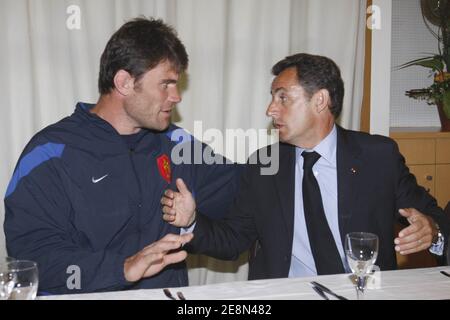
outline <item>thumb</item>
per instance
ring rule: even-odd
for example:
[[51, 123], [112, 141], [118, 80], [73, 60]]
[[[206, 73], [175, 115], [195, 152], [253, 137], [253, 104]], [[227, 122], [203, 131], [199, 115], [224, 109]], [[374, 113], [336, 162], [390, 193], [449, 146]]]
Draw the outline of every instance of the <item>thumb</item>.
[[182, 195], [190, 194], [190, 192], [183, 180], [180, 178], [179, 177], [176, 181], [176, 184], [177, 188]]
[[193, 239], [194, 235], [193, 233], [186, 233], [182, 235], [180, 235], [180, 239], [182, 243], [182, 247], [183, 246], [187, 243], [191, 241]]
[[399, 209], [399, 212], [403, 217], [408, 218], [412, 216], [413, 212], [411, 210], [404, 208], [406, 209], [401, 208], [403, 209]]

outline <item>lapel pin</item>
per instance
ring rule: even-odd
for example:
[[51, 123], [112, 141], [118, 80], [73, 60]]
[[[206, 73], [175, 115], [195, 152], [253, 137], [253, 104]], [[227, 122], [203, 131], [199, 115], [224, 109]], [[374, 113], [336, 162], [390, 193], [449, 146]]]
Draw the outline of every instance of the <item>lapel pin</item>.
[[356, 169], [352, 167], [350, 170], [351, 174], [356, 174], [357, 172], [357, 170]]

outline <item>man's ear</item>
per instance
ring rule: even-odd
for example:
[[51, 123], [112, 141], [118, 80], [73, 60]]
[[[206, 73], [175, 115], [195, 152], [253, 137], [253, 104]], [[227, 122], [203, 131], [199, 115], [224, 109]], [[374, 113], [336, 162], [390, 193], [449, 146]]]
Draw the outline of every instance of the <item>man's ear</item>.
[[125, 96], [129, 95], [134, 88], [134, 78], [126, 71], [122, 69], [118, 70], [120, 71], [117, 71], [114, 77], [114, 84], [115, 88], [121, 95]]
[[328, 106], [330, 105], [330, 98], [328, 90], [324, 89], [319, 89], [313, 96], [313, 100], [315, 108], [318, 113], [321, 113], [327, 110], [328, 110]]

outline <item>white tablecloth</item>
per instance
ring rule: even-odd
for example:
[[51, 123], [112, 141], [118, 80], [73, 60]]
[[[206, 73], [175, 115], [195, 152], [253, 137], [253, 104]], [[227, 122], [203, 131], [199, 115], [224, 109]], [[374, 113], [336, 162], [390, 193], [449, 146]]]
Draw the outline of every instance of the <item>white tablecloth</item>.
[[[312, 288], [310, 281], [316, 280], [339, 294], [351, 299], [356, 299], [355, 289], [349, 275], [342, 274], [338, 275], [322, 276], [307, 278], [259, 280], [253, 281], [232, 282], [208, 285], [176, 288], [169, 288], [175, 297], [177, 291], [181, 291], [188, 300], [202, 300], [223, 299], [244, 300], [248, 299], [255, 300], [299, 299], [306, 300], [313, 300], [322, 299]], [[365, 299], [450, 299], [450, 278], [441, 274], [440, 270], [450, 271], [450, 267], [438, 267], [436, 268], [416, 269], [379, 272], [378, 277], [374, 277], [365, 294]], [[162, 289], [148, 289], [144, 290], [117, 291], [111, 292], [37, 297], [41, 300], [58, 299], [66, 299], [70, 300], [79, 299], [88, 300], [121, 299], [141, 299], [145, 300], [154, 299], [168, 299], [164, 294]]]

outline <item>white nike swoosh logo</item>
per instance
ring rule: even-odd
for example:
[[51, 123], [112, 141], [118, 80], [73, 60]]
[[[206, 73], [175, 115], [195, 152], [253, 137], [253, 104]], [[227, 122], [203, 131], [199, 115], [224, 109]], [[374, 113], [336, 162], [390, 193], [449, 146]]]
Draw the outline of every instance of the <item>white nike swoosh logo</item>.
[[107, 174], [103, 176], [97, 179], [96, 180], [93, 176], [92, 179], [92, 183], [94, 183], [94, 184], [99, 182], [108, 176], [108, 174]]

